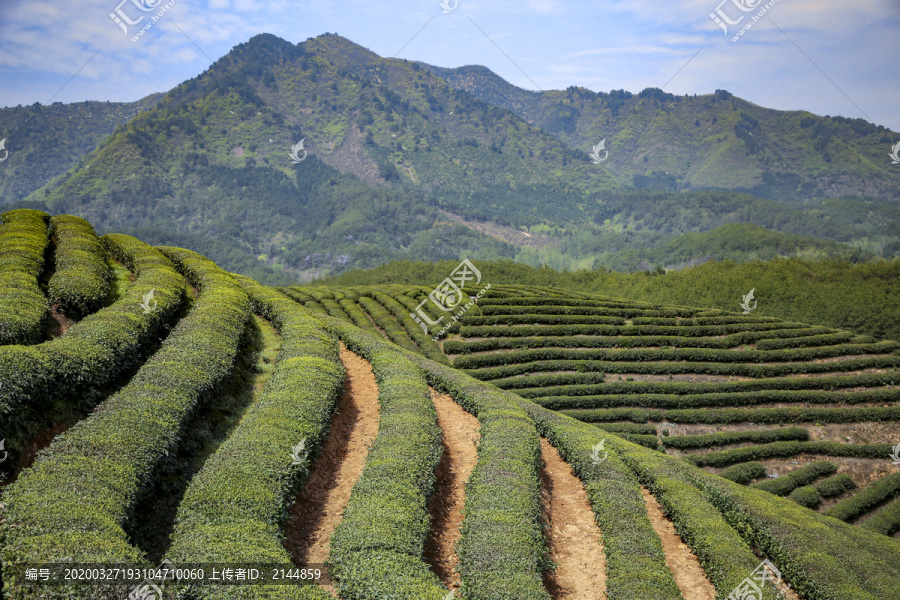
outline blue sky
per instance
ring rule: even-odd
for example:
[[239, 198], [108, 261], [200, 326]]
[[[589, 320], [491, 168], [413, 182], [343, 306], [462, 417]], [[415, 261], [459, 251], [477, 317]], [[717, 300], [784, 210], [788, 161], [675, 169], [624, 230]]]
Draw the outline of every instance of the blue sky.
[[[448, 67], [482, 64], [516, 85], [528, 89], [560, 89], [576, 84], [599, 92], [623, 88], [635, 93], [647, 87], [659, 87], [676, 94], [709, 93], [721, 88], [762, 106], [868, 119], [900, 132], [900, 2], [896, 0], [856, 0], [853, 4], [829, 0], [649, 0], [610, 0], [603, 2], [548, 0], [446, 0], [451, 11], [444, 13], [437, 0], [347, 1], [312, 0], [124, 0], [78, 0], [66, 4], [53, 0], [0, 0], [0, 106], [90, 100], [130, 101], [171, 87], [204, 71], [213, 61], [257, 33], [268, 32], [295, 43], [326, 32], [337, 33], [383, 56], [394, 56]], [[109, 15], [117, 9], [130, 20], [147, 15], [125, 34]], [[132, 36], [165, 6], [165, 15], [134, 42]], [[725, 33], [709, 14], [738, 22]], [[764, 14], [734, 42], [732, 37], [762, 10]], [[143, 1], [156, 8], [142, 13], [135, 5]]]

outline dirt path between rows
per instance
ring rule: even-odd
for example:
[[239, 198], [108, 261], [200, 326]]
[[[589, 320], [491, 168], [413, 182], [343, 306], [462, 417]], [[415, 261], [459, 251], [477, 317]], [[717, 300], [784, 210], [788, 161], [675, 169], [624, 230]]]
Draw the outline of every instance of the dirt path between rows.
[[557, 451], [546, 439], [540, 438], [542, 459], [541, 481], [542, 515], [547, 526], [545, 531], [551, 559], [557, 565], [555, 570], [545, 574], [544, 583], [554, 600], [606, 600], [606, 563], [600, 531], [583, 485]]
[[[364, 467], [370, 446], [374, 443], [378, 430], [379, 412], [378, 387], [369, 362], [342, 346], [339, 356], [347, 371], [342, 396], [332, 421], [329, 434], [320, 454], [311, 467], [311, 474], [290, 509], [290, 515], [285, 525], [285, 546], [296, 565], [325, 563], [329, 555], [331, 536], [340, 521], [353, 489]], [[324, 586], [332, 595], [337, 597], [333, 586]]]
[[654, 529], [659, 536], [664, 550], [666, 562], [685, 600], [715, 600], [716, 590], [707, 577], [697, 557], [687, 545], [682, 541], [673, 524], [664, 514], [661, 506], [652, 494], [642, 486], [641, 491], [647, 506], [648, 516]]
[[460, 537], [460, 528], [463, 518], [462, 511], [465, 501], [465, 486], [477, 462], [477, 451], [476, 444], [480, 437], [480, 424], [476, 417], [465, 411], [448, 394], [440, 394], [432, 389], [431, 393], [438, 417], [438, 424], [442, 432], [443, 453], [436, 469], [436, 480], [435, 491], [429, 502], [429, 511], [431, 519], [431, 527], [424, 549], [424, 558], [444, 585], [453, 590], [459, 589], [460, 576], [456, 569], [458, 557], [454, 547]]
[[49, 317], [47, 321], [46, 335], [45, 336], [47, 340], [55, 339], [65, 334], [77, 322], [67, 316], [59, 310], [59, 305], [55, 303], [50, 306]]

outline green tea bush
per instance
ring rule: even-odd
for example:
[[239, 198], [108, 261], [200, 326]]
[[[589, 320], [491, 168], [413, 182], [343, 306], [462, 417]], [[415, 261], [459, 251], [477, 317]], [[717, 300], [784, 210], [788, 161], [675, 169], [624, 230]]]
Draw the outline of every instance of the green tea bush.
[[467, 600], [550, 600], [540, 578], [547, 567], [540, 517], [540, 478], [541, 459], [539, 439], [533, 421], [500, 390], [457, 371], [412, 354], [407, 356], [424, 369], [430, 384], [435, 388], [450, 395], [460, 406], [478, 418], [480, 425], [477, 463], [465, 488], [466, 499], [460, 540], [457, 547], [462, 581], [460, 592]]
[[[780, 477], [752, 484], [751, 487], [771, 493], [775, 495], [784, 496], [800, 487], [808, 485], [820, 477], [832, 475], [837, 472], [837, 466], [833, 463], [826, 461], [816, 461], [794, 470]], [[815, 496], [818, 497], [818, 491]]]
[[[607, 597], [634, 600], [649, 598], [656, 600], [680, 600], [681, 594], [665, 561], [665, 556], [659, 539], [650, 523], [638, 480], [621, 457], [614, 444], [615, 438], [596, 428], [584, 425], [533, 405], [522, 403], [523, 407], [534, 420], [539, 432], [557, 449], [584, 485], [601, 534], [607, 563], [606, 574]], [[607, 458], [598, 464], [592, 459], [593, 449], [603, 440], [612, 447], [602, 454]]]
[[[430, 359], [443, 364], [450, 364], [438, 345], [432, 338], [432, 335], [427, 332], [410, 317], [410, 312], [415, 309], [416, 304], [406, 305], [401, 301], [404, 296], [398, 295], [397, 299], [382, 293], [376, 293], [373, 298], [382, 305], [402, 326], [408, 335], [415, 343], [419, 347], [418, 351]], [[413, 300], [407, 301], [414, 304]]]
[[873, 482], [852, 496], [840, 501], [826, 510], [824, 514], [844, 521], [851, 522], [879, 504], [900, 494], [900, 473], [894, 473]]
[[819, 362], [800, 362], [762, 365], [756, 364], [725, 362], [637, 362], [594, 360], [546, 360], [475, 369], [466, 369], [467, 373], [483, 381], [490, 381], [520, 375], [526, 373], [564, 371], [573, 370], [612, 373], [626, 373], [660, 375], [673, 374], [702, 374], [766, 378], [781, 377], [794, 374], [803, 374], [853, 371], [869, 369], [895, 369], [900, 367], [900, 356], [869, 356], [839, 361]]
[[845, 473], [830, 476], [814, 484], [817, 491], [822, 498], [830, 498], [842, 495], [846, 492], [854, 489], [857, 487], [851, 476]]
[[795, 456], [799, 454], [817, 454], [838, 457], [871, 458], [880, 458], [888, 455], [891, 448], [889, 444], [845, 444], [821, 441], [817, 442], [776, 442], [754, 446], [714, 452], [702, 455], [693, 455], [689, 457], [691, 461], [700, 466], [724, 467], [737, 462], [775, 458], [786, 458]]
[[381, 334], [371, 320], [355, 301], [347, 299], [339, 301], [339, 305], [349, 317], [351, 322], [362, 329], [366, 331], [380, 336]]
[[663, 439], [663, 446], [682, 449], [691, 448], [701, 448], [745, 442], [762, 443], [790, 440], [806, 441], [810, 438], [807, 430], [799, 427], [777, 429], [738, 431], [728, 431], [708, 434], [694, 435], [670, 436]]
[[[681, 459], [650, 451], [616, 438], [607, 441], [613, 451], [649, 456], [663, 463], [673, 476], [696, 488], [750, 547], [773, 562], [803, 600], [837, 600], [844, 597], [859, 600], [900, 600], [900, 565], [896, 560], [896, 542], [802, 508], [782, 498], [740, 485], [691, 466]], [[523, 401], [522, 405], [539, 422], [538, 411], [560, 420], [566, 419], [564, 415], [543, 410]], [[692, 548], [699, 558], [710, 549], [699, 546]], [[717, 594], [723, 597], [732, 591], [726, 586], [717, 588]], [[716, 575], [704, 561], [704, 567], [712, 580]]]
[[44, 269], [46, 251], [49, 241], [47, 226], [49, 215], [43, 212], [29, 209], [18, 209], [2, 213], [0, 231], [0, 345], [13, 344], [33, 344], [42, 340], [49, 313], [48, 303], [39, 285], [39, 279]]
[[627, 335], [678, 335], [688, 337], [700, 337], [724, 335], [746, 332], [761, 332], [787, 328], [802, 328], [807, 326], [803, 324], [779, 322], [781, 323], [738, 324], [711, 326], [679, 326], [627, 325], [618, 326], [608, 325], [559, 325], [504, 327], [482, 326], [463, 326], [460, 332], [463, 337], [506, 337], [547, 336], [596, 335], [608, 336]]
[[[185, 279], [176, 272], [171, 262], [157, 250], [131, 237], [119, 235], [108, 235], [101, 239], [109, 252], [134, 272], [136, 279], [119, 300], [89, 316], [70, 328], [65, 336], [34, 346], [9, 345], [0, 347], [0, 426], [7, 439], [7, 445], [14, 457], [34, 426], [34, 415], [54, 401], [80, 404], [83, 410], [99, 401], [98, 392], [122, 374], [142, 364], [148, 351], [182, 304], [185, 294]], [[150, 292], [154, 297], [147, 305], [155, 309], [148, 311], [141, 307]]]
[[[104, 402], [96, 412], [59, 436], [15, 482], [5, 489], [6, 544], [3, 549], [4, 583], [14, 598], [39, 598], [26, 583], [13, 577], [5, 568], [17, 562], [117, 562], [147, 565], [143, 553], [131, 544], [125, 529], [136, 502], [152, 485], [158, 465], [177, 450], [184, 429], [200, 400], [214, 393], [230, 373], [250, 311], [250, 301], [232, 277], [206, 259], [186, 250], [161, 248], [201, 293], [188, 315], [178, 323], [161, 347], [126, 385]], [[103, 591], [91, 587], [70, 589], [71, 598], [101, 598]]]
[[[552, 388], [522, 388], [517, 391], [518, 395], [528, 398], [537, 398], [545, 396], [585, 396], [597, 394], [610, 395], [646, 395], [651, 394], [668, 395], [690, 395], [764, 391], [810, 390], [817, 392], [809, 397], [825, 394], [831, 390], [846, 388], [867, 388], [893, 385], [900, 382], [900, 373], [890, 371], [882, 373], [871, 373], [811, 378], [796, 377], [790, 378], [775, 378], [746, 381], [713, 382], [655, 381], [636, 381], [632, 382], [612, 381], [598, 385], [577, 385], [559, 386]], [[887, 389], [887, 396], [881, 395], [875, 396], [896, 399], [899, 393], [897, 389]], [[869, 393], [879, 390], [864, 390]], [[856, 396], [848, 393], [847, 398]]]
[[460, 319], [465, 326], [487, 326], [538, 325], [595, 324], [624, 325], [624, 318], [616, 317], [592, 315], [557, 315], [535, 314], [505, 315], [471, 316], [467, 314]]
[[883, 508], [864, 521], [861, 526], [862, 528], [885, 535], [890, 536], [900, 530], [900, 498], [889, 503]]
[[592, 423], [593, 425], [611, 433], [622, 434], [627, 434], [650, 435], [656, 436], [657, 430], [655, 425], [650, 424], [628, 423], [604, 423]]
[[50, 218], [49, 234], [56, 239], [55, 270], [48, 283], [48, 299], [51, 304], [58, 304], [60, 310], [68, 316], [79, 319], [94, 312], [103, 306], [109, 293], [110, 279], [110, 270], [105, 258], [105, 253], [91, 225], [85, 220], [74, 216], [61, 215]]
[[347, 347], [369, 360], [378, 383], [380, 410], [378, 435], [369, 453], [362, 474], [354, 487], [343, 517], [331, 538], [329, 562], [341, 596], [366, 600], [376, 600], [389, 594], [400, 600], [441, 600], [448, 593], [421, 558], [429, 527], [427, 502], [434, 489], [436, 467], [442, 450], [441, 433], [437, 425], [437, 416], [423, 372], [409, 358], [380, 339], [332, 319], [331, 324]]
[[406, 349], [415, 352], [419, 350], [418, 345], [412, 340], [408, 334], [392, 316], [375, 299], [363, 296], [359, 300], [359, 304], [372, 318], [375, 323], [387, 336], [389, 340]]
[[475, 341], [453, 340], [445, 343], [445, 349], [448, 354], [465, 354], [484, 351], [503, 349], [532, 348], [616, 348], [658, 346], [667, 346], [685, 348], [704, 348], [727, 349], [742, 345], [756, 343], [761, 339], [794, 337], [829, 333], [834, 330], [824, 327], [808, 327], [781, 329], [762, 332], [749, 332], [734, 334], [718, 338], [696, 338], [673, 335], [665, 336], [632, 336], [628, 335], [616, 336], [604, 336], [576, 335], [559, 337], [555, 336], [538, 336], [515, 338], [507, 338], [493, 337]]
[[721, 477], [742, 485], [746, 485], [755, 479], [766, 476], [766, 468], [764, 464], [756, 461], [751, 461], [730, 466], [719, 473]]
[[[582, 349], [560, 348], [535, 348], [504, 353], [464, 355], [456, 358], [453, 365], [458, 368], [475, 369], [499, 365], [509, 365], [542, 361], [623, 361], [634, 362], [685, 361], [700, 363], [714, 363], [711, 373], [716, 373], [715, 368], [721, 368], [721, 374], [744, 374], [758, 377], [770, 372], [780, 375], [794, 369], [798, 372], [806, 372], [810, 369], [816, 369], [814, 365], [802, 364], [797, 367], [777, 365], [754, 365], [757, 370], [729, 371], [726, 363], [781, 362], [801, 362], [854, 354], [886, 354], [900, 347], [900, 343], [888, 340], [873, 344], [846, 344], [832, 347], [765, 351], [694, 348], [666, 348]], [[835, 368], [831, 366], [825, 368], [819, 367], [819, 372]], [[894, 365], [893, 357], [890, 361], [886, 364]], [[845, 365], [842, 361], [837, 367]], [[684, 368], [680, 364], [675, 368]]]
[[[177, 567], [181, 563], [258, 563], [281, 564], [286, 569], [293, 568], [291, 558], [282, 545], [280, 537], [287, 510], [297, 491], [309, 475], [310, 457], [318, 453], [328, 433], [328, 424], [341, 393], [344, 376], [337, 341], [310, 312], [274, 289], [264, 287], [252, 280], [236, 275], [237, 281], [249, 295], [253, 311], [271, 321], [281, 336], [282, 344], [274, 372], [258, 399], [249, 407], [230, 437], [220, 445], [190, 482], [179, 505], [171, 544], [167, 556]], [[242, 598], [312, 598], [328, 599], [330, 595], [316, 585], [294, 589], [283, 586], [255, 586], [244, 587]], [[232, 598], [233, 587], [203, 586], [193, 592], [205, 598]], [[291, 457], [292, 448], [302, 442], [304, 446], [303, 463], [295, 464]]]
[[804, 507], [812, 509], [817, 508], [820, 503], [820, 497], [816, 488], [811, 485], [799, 487], [786, 496], [789, 501], [790, 500]]
[[846, 423], [869, 422], [900, 422], [900, 406], [885, 407], [853, 408], [814, 408], [802, 407], [739, 409], [697, 409], [675, 410], [621, 409], [568, 410], [561, 411], [574, 418], [585, 421], [632, 421], [640, 423], [651, 421], [666, 421], [685, 424], [700, 424], [764, 423], [769, 424], [798, 423]]

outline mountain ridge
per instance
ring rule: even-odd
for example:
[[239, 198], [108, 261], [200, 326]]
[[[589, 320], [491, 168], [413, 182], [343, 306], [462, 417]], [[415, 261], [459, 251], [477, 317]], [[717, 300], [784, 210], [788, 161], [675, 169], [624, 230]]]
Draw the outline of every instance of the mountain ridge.
[[[514, 258], [528, 263], [543, 262], [563, 268], [591, 268], [602, 254], [657, 246], [684, 234], [714, 229], [728, 222], [749, 222], [786, 233], [820, 237], [855, 244], [870, 254], [881, 255], [899, 240], [893, 223], [900, 222], [896, 203], [874, 197], [810, 203], [811, 198], [775, 201], [727, 190], [680, 191], [676, 175], [639, 175], [642, 190], [622, 183], [614, 173], [616, 137], [609, 138], [610, 159], [598, 165], [551, 126], [553, 133], [529, 124], [524, 117], [462, 91], [413, 61], [385, 58], [333, 33], [293, 44], [270, 34], [260, 34], [235, 47], [201, 74], [176, 86], [116, 130], [63, 174], [25, 198], [54, 212], [78, 213], [90, 219], [101, 231], [142, 231], [149, 240], [177, 234], [184, 240], [217, 239], [213, 257], [231, 268], [247, 269], [251, 258], [259, 262], [255, 277], [285, 275], [302, 279], [351, 268], [367, 268], [397, 258], [435, 260], [466, 255], [483, 259]], [[662, 114], [670, 96], [647, 90], [638, 94], [589, 94], [608, 111], [654, 110]], [[726, 93], [704, 98], [747, 126], [748, 139], [754, 137], [752, 115], [735, 116], [735, 99]], [[288, 150], [303, 139], [304, 161], [292, 165]], [[535, 250], [528, 236], [542, 236], [547, 243]], [[852, 211], [865, 207], [868, 217], [859, 220]], [[722, 174], [737, 170], [720, 164]], [[673, 117], [659, 117], [655, 126]]]

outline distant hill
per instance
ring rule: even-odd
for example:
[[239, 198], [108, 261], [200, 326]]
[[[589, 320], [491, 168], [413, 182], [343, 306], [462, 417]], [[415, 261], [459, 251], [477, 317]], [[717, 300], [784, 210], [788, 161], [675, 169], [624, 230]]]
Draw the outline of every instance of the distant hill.
[[[594, 134], [575, 119], [575, 129], [537, 120], [523, 107], [501, 108], [458, 88], [416, 62], [383, 58], [340, 36], [328, 34], [294, 45], [266, 33], [234, 48], [202, 74], [132, 109], [135, 115], [92, 149], [102, 130], [90, 137], [66, 128], [63, 121], [83, 122], [95, 105], [26, 109], [49, 113], [42, 139], [66, 138], [54, 180], [31, 193], [20, 205], [85, 216], [101, 231], [134, 233], [151, 242], [185, 245], [207, 253], [226, 267], [275, 284], [407, 259], [432, 261], [466, 256], [487, 260], [507, 259], [570, 270], [608, 264], [616, 268], [656, 260], [653, 250], [683, 234], [704, 232], [729, 223], [753, 223], [780, 232], [853, 244], [861, 249], [854, 257], [890, 256], [900, 248], [900, 207], [886, 195], [894, 180], [869, 161], [842, 161], [844, 172], [864, 178], [868, 186], [825, 186], [824, 191], [870, 195], [814, 199], [814, 194], [772, 199], [736, 191], [753, 183], [739, 174], [759, 157], [729, 151], [704, 128], [684, 128], [680, 136], [700, 136], [686, 145], [699, 158], [716, 148], [733, 158], [723, 163], [708, 162], [703, 171], [719, 177], [689, 185], [635, 185], [617, 166], [621, 141], [609, 136], [610, 159], [597, 165], [573, 139], [581, 126], [586, 139]], [[775, 126], [776, 110], [759, 114], [725, 93], [688, 101], [654, 93], [628, 94], [583, 97], [584, 107], [597, 105], [641, 133], [632, 143], [650, 148], [657, 134], [638, 123], [651, 113], [680, 122], [688, 104], [713, 119], [746, 123], [749, 137], [769, 140], [747, 119], [757, 119], [763, 131]], [[877, 130], [839, 137], [862, 157], [877, 145]], [[800, 179], [820, 155], [814, 148], [790, 155]], [[39, 185], [14, 169], [17, 189]], [[760, 255], [735, 250], [730, 255], [740, 260]], [[681, 263], [706, 259], [681, 252]], [[837, 121], [810, 116], [816, 127]], [[736, 189], [673, 191], [707, 186]], [[832, 246], [821, 255], [843, 255]], [[295, 162], [290, 150], [302, 140]], [[4, 202], [23, 201], [11, 192]], [[648, 170], [656, 165], [648, 154]]]
[[898, 141], [897, 133], [860, 119], [814, 115], [806, 111], [782, 111], [761, 107], [719, 89], [714, 94], [677, 96], [652, 87], [635, 94], [622, 90], [596, 93], [581, 87], [537, 92], [517, 88], [481, 65], [447, 69], [421, 63], [422, 67], [438, 75], [456, 89], [519, 115], [528, 123], [554, 135], [570, 147], [586, 152], [603, 138], [610, 153], [606, 166], [624, 185], [672, 190], [716, 188], [746, 191], [767, 199], [786, 200], [856, 195], [896, 198], [900, 189], [900, 170], [892, 169], [887, 155], [891, 145]]
[[[755, 315], [841, 328], [883, 339], [900, 340], [900, 259], [856, 264], [843, 260], [808, 260], [793, 258], [741, 263], [730, 261], [709, 262], [677, 271], [652, 270], [627, 274], [603, 269], [562, 273], [549, 268], [535, 268], [507, 261], [493, 262], [475, 261], [484, 281], [493, 284], [547, 286], [582, 293], [600, 294], [620, 298], [664, 304], [691, 305], [727, 311], [738, 311], [743, 295], [754, 289], [758, 305]], [[435, 286], [458, 265], [453, 261], [430, 263], [399, 261], [366, 271], [352, 271], [317, 281], [315, 285], [334, 286], [375, 285], [404, 285]]]
[[711, 231], [699, 233], [687, 233], [651, 249], [629, 249], [601, 256], [598, 260], [600, 266], [619, 271], [629, 272], [646, 270], [660, 264], [668, 269], [679, 269], [711, 260], [731, 260], [741, 262], [795, 257], [807, 259], [844, 258], [856, 262], [860, 260], [873, 257], [862, 252], [858, 248], [828, 240], [818, 238], [775, 232], [754, 224], [743, 223], [723, 225]]
[[55, 103], [46, 107], [38, 103], [22, 107], [0, 108], [0, 139], [5, 139], [5, 148], [10, 154], [0, 167], [0, 205], [9, 204], [23, 199], [31, 193], [78, 163], [81, 158], [92, 151], [119, 126], [128, 122], [141, 111], [152, 107], [163, 95], [159, 93], [130, 103], [92, 101], [69, 104]]

